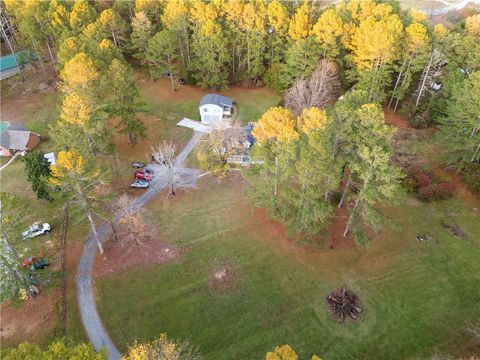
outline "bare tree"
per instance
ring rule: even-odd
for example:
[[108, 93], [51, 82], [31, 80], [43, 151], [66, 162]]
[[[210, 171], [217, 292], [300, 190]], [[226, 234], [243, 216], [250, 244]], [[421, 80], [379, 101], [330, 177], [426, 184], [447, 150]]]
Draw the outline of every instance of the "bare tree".
[[420, 80], [419, 85], [415, 93], [416, 96], [415, 109], [417, 109], [419, 105], [421, 100], [424, 96], [426, 92], [433, 94], [439, 89], [436, 86], [436, 80], [441, 78], [443, 74], [443, 67], [447, 62], [444, 55], [441, 52], [434, 48], [431, 53], [429, 59], [424, 68]]
[[151, 146], [152, 157], [155, 162], [161, 167], [161, 174], [159, 175], [165, 176], [165, 179], [170, 190], [170, 195], [174, 196], [176, 195], [175, 191], [178, 186], [181, 179], [179, 174], [175, 165], [175, 154], [176, 146], [171, 142], [167, 142], [165, 141], [156, 147]]
[[315, 71], [309, 79], [298, 79], [289, 90], [285, 93], [285, 105], [294, 111], [296, 115], [300, 114], [304, 109], [315, 107], [323, 108], [329, 104], [333, 103], [337, 99], [340, 88], [340, 83], [338, 79], [338, 65], [334, 62], [323, 59], [319, 62]]
[[119, 227], [119, 239], [123, 246], [130, 244], [143, 245], [142, 239], [150, 235], [150, 232], [144, 218], [144, 210], [140, 207], [136, 205], [133, 198], [123, 193], [113, 204], [112, 207], [114, 218], [118, 221]]

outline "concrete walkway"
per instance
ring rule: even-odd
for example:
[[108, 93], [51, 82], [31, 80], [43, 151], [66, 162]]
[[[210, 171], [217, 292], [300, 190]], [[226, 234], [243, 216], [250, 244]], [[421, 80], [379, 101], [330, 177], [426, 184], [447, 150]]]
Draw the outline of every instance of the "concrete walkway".
[[16, 153], [11, 157], [7, 163], [0, 167], [0, 171], [1, 171], [5, 168], [12, 162], [14, 161], [17, 156], [19, 156], [19, 153], [18, 152]]
[[[97, 351], [104, 348], [108, 351], [110, 360], [117, 360], [121, 359], [121, 354], [115, 345], [112, 341], [104, 327], [95, 305], [93, 289], [92, 270], [97, 248], [96, 242], [91, 234], [84, 246], [77, 272], [76, 282], [77, 288], [78, 303], [80, 311], [81, 319], [90, 341]], [[134, 201], [134, 206], [143, 206], [165, 188], [166, 184], [163, 177], [155, 177], [151, 182], [151, 186], [140, 196]], [[184, 162], [200, 139], [203, 134], [195, 132], [189, 142], [178, 155], [175, 160], [176, 167], [182, 167]], [[200, 170], [192, 169], [182, 168], [178, 170], [182, 177], [193, 179], [198, 176]], [[105, 241], [106, 237], [110, 234], [111, 228], [109, 224], [104, 224], [97, 229], [100, 241]]]

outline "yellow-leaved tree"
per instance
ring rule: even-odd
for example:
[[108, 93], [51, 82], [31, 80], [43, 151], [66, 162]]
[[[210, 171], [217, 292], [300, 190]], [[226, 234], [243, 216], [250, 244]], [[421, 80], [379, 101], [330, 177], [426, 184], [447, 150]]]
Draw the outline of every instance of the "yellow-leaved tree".
[[341, 38], [343, 34], [344, 26], [342, 19], [337, 13], [335, 9], [328, 9], [327, 11], [323, 12], [314, 26], [312, 32], [314, 34], [316, 39], [321, 45], [323, 50], [324, 58], [332, 59], [338, 56], [340, 52]]
[[296, 130], [295, 118], [291, 110], [281, 107], [273, 107], [263, 114], [257, 123], [253, 131], [253, 135], [259, 143], [272, 142], [286, 142], [298, 139], [298, 134]]
[[[280, 345], [282, 346], [278, 346], [272, 351], [267, 353], [266, 356], [266, 360], [298, 360], [298, 356], [294, 350], [290, 345]], [[312, 360], [321, 360], [321, 358], [316, 355], [313, 355], [311, 359]]]
[[197, 349], [193, 347], [187, 342], [179, 342], [169, 339], [165, 333], [163, 333], [156, 339], [152, 341], [144, 343], [135, 342], [132, 346], [129, 347], [127, 353], [122, 358], [122, 360], [145, 360], [150, 359], [173, 360], [200, 360], [201, 356]]
[[100, 77], [92, 59], [86, 53], [79, 53], [66, 63], [61, 74], [61, 78], [63, 82], [62, 89], [65, 93], [70, 93], [74, 91], [79, 91], [88, 89], [94, 84], [92, 83]]
[[188, 31], [188, 22], [189, 12], [188, 3], [183, 0], [166, 0], [164, 11], [161, 17], [162, 22], [165, 27], [177, 35], [178, 38], [183, 40], [179, 44], [179, 52], [184, 66], [190, 65], [190, 43]]
[[308, 1], [304, 1], [304, 3], [297, 9], [290, 22], [289, 25], [288, 33], [292, 40], [296, 41], [304, 39], [308, 37], [310, 33], [312, 26], [310, 16], [311, 8]]
[[[386, 95], [384, 90], [390, 79], [393, 64], [401, 56], [400, 47], [403, 34], [403, 25], [401, 19], [397, 14], [393, 14], [391, 6], [386, 4], [381, 4], [373, 9], [374, 14], [361, 21], [353, 33], [349, 47], [352, 52], [351, 58], [355, 67], [354, 77], [358, 82], [358, 88], [368, 91], [371, 101], [382, 101]], [[377, 9], [379, 15], [375, 15], [375, 9]]]
[[470, 35], [480, 38], [480, 14], [476, 14], [469, 17], [465, 20], [465, 32]]
[[302, 112], [297, 121], [299, 130], [307, 135], [313, 131], [321, 129], [325, 127], [328, 122], [327, 114], [325, 110], [314, 107], [306, 109]]

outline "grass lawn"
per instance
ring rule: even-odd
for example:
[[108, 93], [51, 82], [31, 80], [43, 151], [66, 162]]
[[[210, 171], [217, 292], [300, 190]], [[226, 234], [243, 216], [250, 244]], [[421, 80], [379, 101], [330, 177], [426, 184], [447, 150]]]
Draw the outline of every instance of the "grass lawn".
[[[479, 319], [480, 283], [480, 216], [459, 199], [430, 204], [409, 202], [401, 206], [384, 210], [397, 220], [399, 226], [379, 234], [368, 250], [347, 247], [336, 250], [318, 250], [294, 245], [286, 238], [282, 227], [267, 218], [261, 211], [252, 209], [244, 198], [241, 184], [238, 179], [221, 183], [203, 178], [198, 189], [169, 200], [161, 195], [149, 205], [149, 218], [162, 234], [162, 239], [186, 248], [184, 254], [170, 263], [149, 266], [96, 279], [97, 303], [102, 318], [112, 338], [123, 352], [133, 340], [153, 338], [164, 332], [175, 338], [186, 339], [199, 347], [206, 359], [261, 359], [267, 351], [280, 344], [290, 343], [304, 359], [315, 353], [326, 359], [391, 359], [424, 358], [438, 350], [460, 355], [467, 351], [464, 329], [465, 321]], [[329, 290], [345, 285], [358, 294], [363, 304], [364, 313], [360, 322], [341, 325], [330, 319], [323, 302]], [[234, 269], [234, 279], [226, 291], [218, 292], [208, 286], [212, 273], [228, 263]], [[440, 224], [441, 219], [455, 220], [469, 235], [469, 240], [460, 240], [450, 235]], [[429, 233], [433, 240], [423, 243], [415, 242], [415, 235]]]

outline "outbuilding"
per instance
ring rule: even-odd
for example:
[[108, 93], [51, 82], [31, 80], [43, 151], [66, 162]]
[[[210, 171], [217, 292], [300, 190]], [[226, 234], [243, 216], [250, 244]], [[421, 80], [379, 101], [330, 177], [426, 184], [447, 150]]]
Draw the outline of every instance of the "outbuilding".
[[227, 97], [217, 94], [210, 94], [203, 96], [199, 104], [199, 108], [201, 119], [201, 123], [207, 125], [216, 126], [220, 125], [222, 121], [224, 116], [230, 116], [232, 112], [233, 101], [232, 98]]
[[0, 137], [0, 156], [13, 156], [16, 152], [20, 152], [23, 154], [31, 150], [39, 144], [41, 139], [39, 134], [29, 131], [20, 125], [12, 125], [5, 130], [1, 132]]

